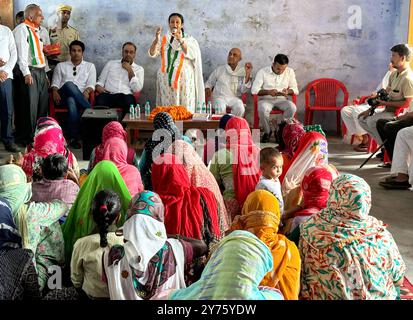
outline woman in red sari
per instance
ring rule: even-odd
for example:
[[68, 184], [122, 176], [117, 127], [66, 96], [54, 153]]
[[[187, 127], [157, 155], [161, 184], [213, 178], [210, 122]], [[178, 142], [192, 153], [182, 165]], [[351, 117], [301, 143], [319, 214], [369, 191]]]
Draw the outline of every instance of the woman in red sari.
[[208, 246], [219, 241], [222, 236], [219, 226], [218, 217], [218, 208], [217, 201], [213, 193], [207, 188], [191, 186], [189, 178], [184, 166], [175, 155], [169, 153], [165, 153], [156, 158], [152, 166], [152, 181], [153, 191], [159, 195], [165, 207], [165, 226], [168, 234], [176, 234], [191, 238], [203, 240]]

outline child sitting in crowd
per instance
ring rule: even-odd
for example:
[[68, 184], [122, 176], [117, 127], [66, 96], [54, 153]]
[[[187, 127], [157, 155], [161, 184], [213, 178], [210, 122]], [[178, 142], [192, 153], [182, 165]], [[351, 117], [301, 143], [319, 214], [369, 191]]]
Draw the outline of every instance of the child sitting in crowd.
[[[56, 153], [48, 156], [44, 159], [41, 166], [43, 177], [41, 180], [32, 183], [32, 196], [31, 200], [35, 202], [49, 202], [55, 199], [61, 200], [67, 204], [70, 209], [76, 198], [79, 191], [79, 187], [77, 183], [73, 182], [77, 180], [76, 176], [72, 170], [68, 168], [67, 158], [60, 154]], [[60, 219], [64, 221], [65, 216]]]
[[282, 195], [281, 186], [280, 182], [278, 178], [281, 175], [283, 166], [283, 158], [280, 152], [276, 149], [272, 147], [267, 147], [260, 150], [260, 167], [262, 174], [258, 183], [255, 190], [266, 190], [273, 194], [277, 199], [279, 203], [281, 216], [284, 211], [284, 204]]

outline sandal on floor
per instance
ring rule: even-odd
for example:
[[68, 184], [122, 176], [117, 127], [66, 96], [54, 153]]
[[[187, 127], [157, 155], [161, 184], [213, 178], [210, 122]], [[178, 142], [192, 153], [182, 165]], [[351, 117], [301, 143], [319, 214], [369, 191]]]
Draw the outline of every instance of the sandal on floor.
[[357, 151], [358, 152], [367, 152], [368, 148], [368, 145], [366, 144], [360, 144], [358, 145], [354, 147], [353, 146], [353, 150]]

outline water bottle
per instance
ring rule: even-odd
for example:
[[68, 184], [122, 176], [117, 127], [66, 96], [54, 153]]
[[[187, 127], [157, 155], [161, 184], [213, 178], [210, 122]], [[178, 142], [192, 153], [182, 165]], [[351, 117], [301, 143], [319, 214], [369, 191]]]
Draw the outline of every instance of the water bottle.
[[144, 109], [145, 107], [145, 116], [149, 116], [151, 112], [150, 104], [149, 101], [146, 101], [145, 105]]
[[135, 116], [138, 120], [139, 119], [141, 118], [141, 114], [140, 105], [138, 104], [136, 104], [135, 111]]
[[215, 105], [215, 113], [219, 115], [220, 113], [221, 115], [221, 112], [219, 104], [216, 102]]
[[130, 107], [129, 111], [129, 115], [130, 119], [134, 119], [135, 117], [135, 110], [133, 104], [131, 104]]
[[213, 111], [212, 113], [212, 105], [211, 101], [208, 101], [207, 109], [207, 113], [210, 115], [212, 115]]
[[202, 107], [201, 113], [204, 113], [202, 114], [206, 113], [206, 106], [205, 102], [203, 102]]
[[195, 114], [196, 113], [201, 113], [201, 102], [198, 102], [196, 106]]

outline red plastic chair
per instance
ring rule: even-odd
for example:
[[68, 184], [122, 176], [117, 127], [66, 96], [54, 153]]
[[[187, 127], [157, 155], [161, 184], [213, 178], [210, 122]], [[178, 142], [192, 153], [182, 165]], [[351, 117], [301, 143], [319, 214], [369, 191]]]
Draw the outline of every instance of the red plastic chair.
[[[243, 93], [241, 97], [241, 99], [244, 105], [246, 105], [247, 100], [248, 96], [248, 93]], [[226, 113], [230, 113], [231, 112], [231, 108], [227, 106], [226, 109]], [[208, 97], [205, 97], [205, 102], [207, 105], [210, 100]], [[214, 113], [215, 113], [215, 109], [214, 107], [212, 108]], [[245, 118], [245, 114], [244, 112], [244, 116]]]
[[[49, 93], [49, 115], [54, 118], [56, 118], [56, 113], [67, 113], [68, 111], [68, 109], [62, 106], [56, 107], [54, 103], [53, 94], [52, 90], [50, 88]], [[89, 100], [91, 104], [92, 107], [92, 109], [95, 104], [95, 91], [92, 91], [89, 96]]]
[[[305, 124], [307, 125], [312, 124], [313, 120], [313, 114], [315, 110], [328, 111], [336, 111], [337, 117], [337, 132], [340, 136], [341, 122], [341, 118], [340, 111], [343, 107], [348, 105], [349, 94], [344, 84], [336, 79], [326, 78], [322, 78], [313, 81], [308, 84], [307, 89], [305, 95]], [[340, 105], [337, 104], [337, 97], [340, 90], [343, 92], [344, 96], [343, 103]], [[311, 92], [314, 92], [314, 100], [313, 105], [311, 105]]]
[[[253, 96], [254, 114], [254, 119], [253, 128], [255, 129], [259, 129], [259, 122], [258, 103], [258, 95], [256, 94], [251, 95]], [[272, 114], [283, 114], [284, 112], [284, 111], [276, 109], [274, 109], [269, 113]], [[294, 104], [297, 105], [297, 95], [293, 94], [291, 97]], [[294, 115], [295, 119], [297, 116], [296, 112]]]

